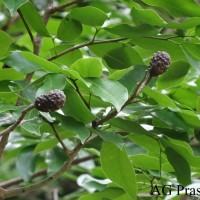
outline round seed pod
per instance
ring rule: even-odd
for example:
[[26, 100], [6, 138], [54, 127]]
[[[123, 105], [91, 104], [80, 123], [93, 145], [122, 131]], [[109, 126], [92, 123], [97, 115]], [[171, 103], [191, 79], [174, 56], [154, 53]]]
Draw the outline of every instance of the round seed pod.
[[63, 91], [55, 89], [47, 93], [37, 97], [35, 101], [35, 108], [40, 111], [45, 112], [52, 112], [57, 110], [63, 107], [66, 100], [66, 97]]
[[157, 51], [159, 52], [155, 53], [150, 63], [149, 71], [150, 77], [153, 77], [158, 76], [164, 73], [168, 69], [170, 62], [171, 59], [169, 54], [167, 52], [163, 51]]

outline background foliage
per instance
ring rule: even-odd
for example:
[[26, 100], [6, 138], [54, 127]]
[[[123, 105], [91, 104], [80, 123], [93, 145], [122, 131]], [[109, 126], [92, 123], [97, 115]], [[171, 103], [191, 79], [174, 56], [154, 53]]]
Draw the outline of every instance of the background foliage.
[[[95, 0], [53, 1], [23, 0], [13, 1], [2, 0], [0, 4], [0, 102], [0, 131], [4, 130], [18, 119], [24, 108], [33, 103], [36, 97], [53, 89], [59, 89], [65, 92], [67, 100], [63, 109], [49, 114], [39, 112], [34, 109], [28, 112], [21, 124], [14, 130], [1, 137], [0, 149], [1, 163], [0, 171], [1, 187], [7, 189], [36, 185], [31, 196], [27, 194], [29, 199], [55, 199], [70, 200], [110, 199], [114, 200], [147, 199], [164, 199], [164, 196], [151, 195], [150, 192], [156, 183], [159, 188], [170, 183], [175, 191], [177, 184], [196, 188], [199, 180], [200, 153], [199, 149], [200, 101], [199, 95], [200, 81], [199, 77], [200, 71], [200, 6], [198, 1], [190, 0], [179, 1], [169, 0]], [[123, 106], [128, 99], [137, 89], [137, 83], [141, 81], [144, 76], [153, 54], [158, 51], [167, 51], [172, 58], [169, 70], [164, 74], [151, 80], [148, 86], [135, 98], [133, 103]], [[42, 188], [36, 184], [46, 178], [50, 182], [55, 181]], [[50, 175], [58, 172], [66, 162], [70, 165], [56, 177]], [[20, 192], [14, 195], [13, 199], [27, 199], [27, 196], [19, 196]], [[75, 158], [70, 160], [69, 153], [71, 149]], [[65, 150], [59, 140], [59, 136], [63, 140]], [[180, 199], [175, 194], [169, 198]], [[114, 110], [114, 115], [108, 115]]]

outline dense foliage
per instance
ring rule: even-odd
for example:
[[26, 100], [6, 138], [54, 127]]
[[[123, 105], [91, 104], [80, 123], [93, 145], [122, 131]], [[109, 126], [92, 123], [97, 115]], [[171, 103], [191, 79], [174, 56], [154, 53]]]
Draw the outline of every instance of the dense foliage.
[[[60, 0], [31, 0], [1, 0], [0, 5], [0, 110], [0, 156], [1, 160], [0, 173], [0, 199], [11, 197], [11, 199], [53, 199], [68, 200], [97, 200], [108, 199], [115, 200], [158, 199], [180, 199], [176, 192], [177, 185], [181, 185], [196, 189], [199, 183], [200, 167], [199, 133], [200, 121], [200, 78], [200, 6], [198, 1], [190, 0], [74, 0], [70, 1]], [[64, 91], [66, 98], [65, 106], [54, 112], [41, 112], [35, 108], [34, 102], [37, 97], [55, 89]], [[153, 55], [159, 51], [167, 52], [171, 58], [169, 69], [161, 75], [151, 77], [148, 70]], [[161, 189], [163, 185], [167, 185], [165, 193], [173, 190], [175, 195], [167, 196], [155, 192], [155, 185]], [[191, 196], [200, 195], [193, 191], [187, 191]]]

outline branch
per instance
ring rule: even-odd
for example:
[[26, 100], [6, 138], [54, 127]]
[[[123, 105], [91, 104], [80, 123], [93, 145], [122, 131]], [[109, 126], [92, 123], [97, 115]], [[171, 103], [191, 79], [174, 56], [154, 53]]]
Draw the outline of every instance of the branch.
[[[138, 95], [147, 85], [150, 81], [152, 77], [148, 76], [148, 72], [147, 70], [144, 77], [138, 85], [137, 83], [137, 86], [134, 92], [128, 99], [124, 104], [121, 109], [120, 111], [122, 110], [128, 105], [134, 101], [134, 100]], [[93, 121], [93, 125], [92, 123], [93, 128], [95, 128], [107, 121], [115, 117], [118, 113], [119, 112], [115, 109], [112, 110], [104, 117], [98, 121]]]
[[54, 13], [59, 11], [74, 4], [78, 3], [84, 0], [75, 0], [73, 1], [61, 4], [57, 6], [50, 9], [49, 12], [51, 15], [54, 14]]
[[4, 134], [1, 138], [0, 145], [0, 160], [3, 154], [3, 152], [8, 142], [9, 134], [9, 133], [5, 135]]
[[32, 104], [30, 105], [23, 110], [22, 113], [15, 123], [10, 126], [6, 129], [0, 132], [0, 136], [3, 136], [8, 134], [12, 131], [18, 126], [19, 126], [21, 122], [27, 113], [34, 108], [36, 107], [34, 106], [36, 105]]
[[72, 153], [69, 158], [69, 160], [65, 163], [63, 167], [61, 168], [56, 172], [50, 176], [43, 180], [39, 182], [32, 184], [32, 185], [19, 188], [7, 190], [5, 190], [2, 188], [0, 188], [0, 200], [1, 200], [15, 196], [31, 192], [36, 190], [55, 180], [61, 176], [65, 171], [69, 170], [69, 169], [71, 166], [74, 159], [80, 150], [83, 146], [83, 144], [79, 143], [74, 149]]
[[118, 42], [129, 39], [127, 38], [120, 38], [116, 39], [107, 40], [97, 41], [91, 41], [81, 44], [78, 45], [70, 48], [58, 54], [47, 59], [49, 61], [55, 60], [56, 59], [68, 53], [76, 50], [86, 46], [99, 45], [97, 44], [111, 43]]
[[49, 125], [51, 126], [54, 132], [55, 137], [57, 138], [64, 150], [69, 157], [71, 154], [71, 152], [66, 146], [60, 137], [54, 125], [55, 124], [50, 123]]
[[[17, 178], [7, 181], [1, 183], [0, 186], [1, 187], [5, 189], [6, 188], [19, 184], [25, 181], [23, 180], [25, 179], [20, 178]], [[98, 156], [94, 155], [89, 155], [84, 157], [76, 159], [72, 162], [72, 165], [76, 165], [80, 163], [85, 162], [89, 160], [95, 159]], [[30, 180], [32, 180], [37, 177], [43, 176], [47, 174], [47, 169], [43, 169], [45, 170], [41, 170], [35, 173], [31, 176]]]

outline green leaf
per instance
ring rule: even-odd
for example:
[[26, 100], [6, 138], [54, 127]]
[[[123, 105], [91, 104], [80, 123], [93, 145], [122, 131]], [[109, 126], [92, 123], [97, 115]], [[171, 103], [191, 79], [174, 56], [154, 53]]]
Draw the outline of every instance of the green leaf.
[[142, 155], [133, 155], [129, 157], [132, 162], [134, 167], [138, 167], [145, 170], [160, 170], [160, 163], [158, 158], [149, 156], [144, 154], [140, 154]]
[[28, 1], [29, 0], [8, 0], [10, 1], [6, 0], [3, 0], [3, 2], [5, 5], [9, 10], [12, 16], [15, 12], [16, 12], [18, 8], [21, 8], [19, 7]]
[[187, 18], [187, 19], [180, 23], [173, 21], [170, 22], [164, 25], [163, 26], [167, 28], [171, 28], [178, 29], [186, 30], [197, 26], [200, 25], [200, 18], [198, 17], [190, 17], [192, 18]]
[[180, 116], [182, 117], [186, 124], [187, 124], [193, 128], [198, 128], [200, 123], [200, 119], [199, 114], [198, 116], [195, 112], [188, 110], [181, 110]]
[[75, 90], [66, 90], [65, 93], [67, 97], [67, 100], [63, 109], [64, 113], [65, 113], [70, 116], [79, 121], [83, 122], [85, 124], [90, 122], [95, 119], [95, 117], [86, 106], [83, 102], [81, 98]]
[[[0, 116], [0, 126], [4, 126], [13, 124], [16, 120], [14, 118], [11, 114], [7, 114], [1, 113]], [[12, 110], [12, 107], [11, 108]]]
[[120, 128], [120, 129], [125, 131], [129, 133], [134, 133], [145, 134], [148, 132], [141, 126], [140, 125], [140, 124], [133, 121], [127, 120], [125, 120], [121, 118], [116, 118], [109, 120], [109, 123], [114, 126]]
[[131, 199], [136, 199], [137, 197], [137, 186], [136, 182], [134, 169], [132, 166], [130, 161], [124, 148], [121, 150], [115, 145], [112, 143], [107, 143], [102, 147], [101, 152], [101, 162], [103, 170], [108, 178], [118, 185], [122, 187], [124, 191], [126, 191]]
[[70, 15], [72, 18], [77, 20], [86, 25], [93, 26], [102, 26], [104, 22], [104, 21], [109, 19], [106, 13], [105, 13], [101, 10], [95, 7], [90, 6], [86, 6], [86, 7], [77, 8], [73, 9], [70, 13]]
[[119, 36], [131, 38], [135, 36], [150, 36], [157, 35], [158, 31], [155, 27], [152, 26], [147, 24], [143, 24], [139, 26], [136, 27], [125, 24], [121, 24], [111, 28], [103, 28], [107, 31], [113, 34], [119, 35]]
[[[167, 147], [165, 150], [165, 152], [169, 161], [173, 167], [175, 171], [178, 181], [184, 186], [185, 186], [191, 183], [191, 172], [190, 167], [188, 163], [177, 151], [170, 147]], [[183, 175], [184, 173], [184, 177]]]
[[124, 145], [124, 142], [121, 136], [115, 133], [106, 131], [105, 131], [98, 130], [94, 132], [97, 133], [104, 141], [108, 142], [112, 142], [120, 148]]
[[98, 60], [100, 59], [94, 58], [81, 58], [71, 65], [71, 69], [73, 69], [73, 70], [78, 72], [81, 76], [85, 78], [88, 77], [100, 77], [102, 73], [102, 65], [100, 61]]
[[10, 55], [3, 59], [1, 60], [3, 61], [9, 66], [13, 68], [17, 71], [24, 74], [29, 73], [43, 69], [50, 71], [57, 72], [61, 69], [59, 67], [54, 64], [41, 58], [40, 57], [28, 52], [19, 52], [15, 51], [17, 52], [12, 52]]
[[153, 113], [151, 114], [155, 117], [156, 117], [164, 122], [171, 127], [178, 131], [185, 131], [189, 130], [189, 126], [186, 124], [185, 124], [184, 120], [182, 120], [178, 114], [174, 112], [168, 111], [170, 110], [164, 109], [166, 110], [157, 110]]
[[[79, 59], [83, 57], [82, 54], [81, 50], [80, 49], [76, 49], [78, 50], [72, 51], [54, 60], [54, 63], [57, 63], [62, 65], [71, 66], [71, 64], [72, 64]], [[71, 46], [63, 44], [62, 44], [60, 45], [59, 45], [52, 49], [50, 49], [50, 52], [51, 56], [54, 56], [63, 51], [71, 47]]]
[[22, 80], [24, 79], [24, 75], [18, 72], [13, 69], [9, 68], [5, 68], [7, 69], [0, 69], [0, 81], [5, 80]]
[[149, 24], [153, 26], [161, 26], [166, 23], [154, 10], [150, 9], [145, 9], [139, 8], [141, 9], [136, 8], [132, 8], [131, 13], [131, 14], [133, 18], [133, 20], [138, 20], [142, 22], [140, 23], [145, 23]]
[[192, 67], [194, 67], [199, 74], [200, 70], [200, 60], [199, 55], [200, 55], [198, 51], [200, 50], [200, 46], [199, 44], [195, 44], [189, 43], [184, 42], [182, 45], [182, 50], [186, 58]]
[[126, 88], [118, 82], [113, 80], [103, 79], [93, 78], [89, 78], [91, 79], [87, 79], [92, 83], [91, 89], [93, 94], [101, 98], [103, 101], [111, 103], [119, 112], [121, 108], [128, 98], [128, 92]]
[[159, 144], [157, 140], [153, 138], [152, 137], [151, 133], [149, 133], [149, 136], [145, 134], [137, 133], [133, 133], [135, 134], [131, 134], [127, 137], [131, 140], [137, 144], [144, 148], [148, 151], [151, 152], [155, 152], [159, 153], [160, 152], [160, 148]]
[[25, 59], [21, 54], [17, 52], [14, 52], [12, 53], [8, 56], [1, 61], [3, 61], [9, 66], [13, 68], [18, 72], [26, 74], [29, 73], [36, 71], [40, 69], [39, 66], [32, 62]]
[[143, 79], [145, 72], [146, 71], [147, 67], [143, 65], [138, 65], [140, 66], [135, 66], [134, 69], [133, 69], [123, 76], [123, 77], [118, 81], [128, 89], [129, 93], [132, 93], [134, 91], [136, 87], [138, 82], [139, 82]]
[[138, 65], [143, 64], [143, 61], [139, 54], [132, 48], [129, 46], [124, 45], [119, 43], [115, 43], [111, 44], [102, 44], [96, 45], [89, 47], [93, 53], [100, 57], [102, 57], [106, 62], [110, 68], [117, 69], [124, 69], [134, 65]]
[[[200, 156], [194, 156], [193, 150], [192, 149], [189, 144], [183, 141], [177, 140], [170, 138], [166, 138], [168, 139], [161, 139], [161, 141], [163, 145], [163, 146], [167, 147], [171, 147], [172, 148], [182, 156], [190, 165], [191, 166], [197, 168], [200, 164]], [[163, 141], [163, 140], [164, 140], [164, 144]]]
[[[191, 108], [195, 108], [196, 106], [197, 101], [198, 97], [198, 93], [197, 95], [196, 92], [189, 88], [178, 88], [174, 94], [172, 95], [173, 99], [181, 104], [188, 106]], [[188, 96], [190, 99], [190, 101], [188, 101]]]
[[43, 151], [45, 151], [49, 149], [51, 149], [57, 145], [58, 141], [57, 139], [50, 139], [52, 140], [42, 141], [38, 144], [37, 145], [34, 151], [34, 154], [37, 154]]
[[150, 87], [146, 87], [143, 91], [148, 97], [150, 97], [157, 102], [160, 106], [165, 107], [167, 107], [176, 111], [179, 111], [179, 109], [173, 101], [172, 99], [171, 99], [166, 95], [160, 93], [151, 89]]
[[172, 63], [169, 68], [167, 72], [166, 72], [161, 76], [158, 79], [156, 83], [157, 83], [157, 88], [160, 90], [174, 87], [178, 86], [184, 81], [190, 67], [188, 63], [182, 61], [178, 61], [173, 63]]
[[51, 150], [47, 152], [46, 157], [46, 162], [48, 166], [48, 172], [54, 172], [56, 171], [63, 166], [64, 162], [65, 163], [67, 159], [66, 153], [63, 150], [63, 149], [56, 147], [58, 148], [51, 149]]
[[60, 74], [53, 74], [49, 73], [46, 77], [43, 84], [38, 90], [36, 96], [39, 96], [50, 91], [51, 90], [58, 89], [63, 90], [65, 88], [66, 82], [66, 77], [64, 75]]
[[95, 200], [111, 199], [115, 200], [114, 199], [122, 195], [123, 193], [124, 195], [124, 191], [122, 189], [115, 187], [117, 188], [112, 187], [108, 187], [110, 188], [107, 188], [99, 192], [94, 193], [92, 194], [88, 194], [83, 196], [78, 199], [81, 200], [92, 200], [96, 199]]
[[32, 3], [28, 2], [24, 4], [20, 7], [20, 10], [27, 23], [39, 34], [42, 36], [46, 37], [50, 37], [50, 36], [43, 22], [41, 17]]
[[181, 48], [180, 45], [173, 41], [167, 40], [162, 38], [165, 38], [162, 36], [150, 37], [136, 36], [130, 41], [134, 44], [137, 45], [142, 48], [148, 50], [149, 50], [153, 53], [152, 54], [156, 52], [157, 51], [165, 51], [169, 53], [173, 61], [174, 60], [186, 60]]
[[0, 31], [0, 45], [1, 43], [0, 48], [0, 59], [8, 49], [9, 47], [14, 41], [7, 33], [1, 30]]
[[67, 18], [63, 18], [57, 31], [57, 38], [58, 38], [64, 41], [69, 41], [73, 40], [79, 36], [81, 34], [82, 30], [82, 26], [80, 22], [76, 20], [66, 17]]
[[29, 181], [29, 180], [31, 176], [35, 170], [36, 165], [37, 157], [33, 155], [33, 148], [32, 146], [28, 146], [28, 147], [23, 148], [17, 158], [16, 164], [17, 168], [20, 173], [22, 177], [25, 181]]
[[61, 120], [62, 125], [65, 130], [71, 131], [77, 134], [79, 137], [82, 143], [84, 143], [87, 138], [89, 137], [90, 133], [88, 129], [86, 128], [84, 124], [70, 117], [62, 116], [60, 114]]
[[38, 111], [36, 110], [32, 110], [26, 115], [25, 120], [32, 120], [25, 123], [22, 123], [20, 126], [24, 129], [30, 133], [35, 135], [40, 136], [40, 131], [41, 121], [37, 119], [33, 119], [38, 115]]
[[199, 8], [200, 10], [200, 5], [195, 2], [196, 1], [190, 0], [185, 0], [183, 5], [180, 1], [168, 0], [156, 1], [158, 0], [142, 0], [143, 2], [152, 6], [156, 6], [161, 7], [167, 10], [175, 17], [187, 17], [185, 16], [192, 17], [200, 17]]

